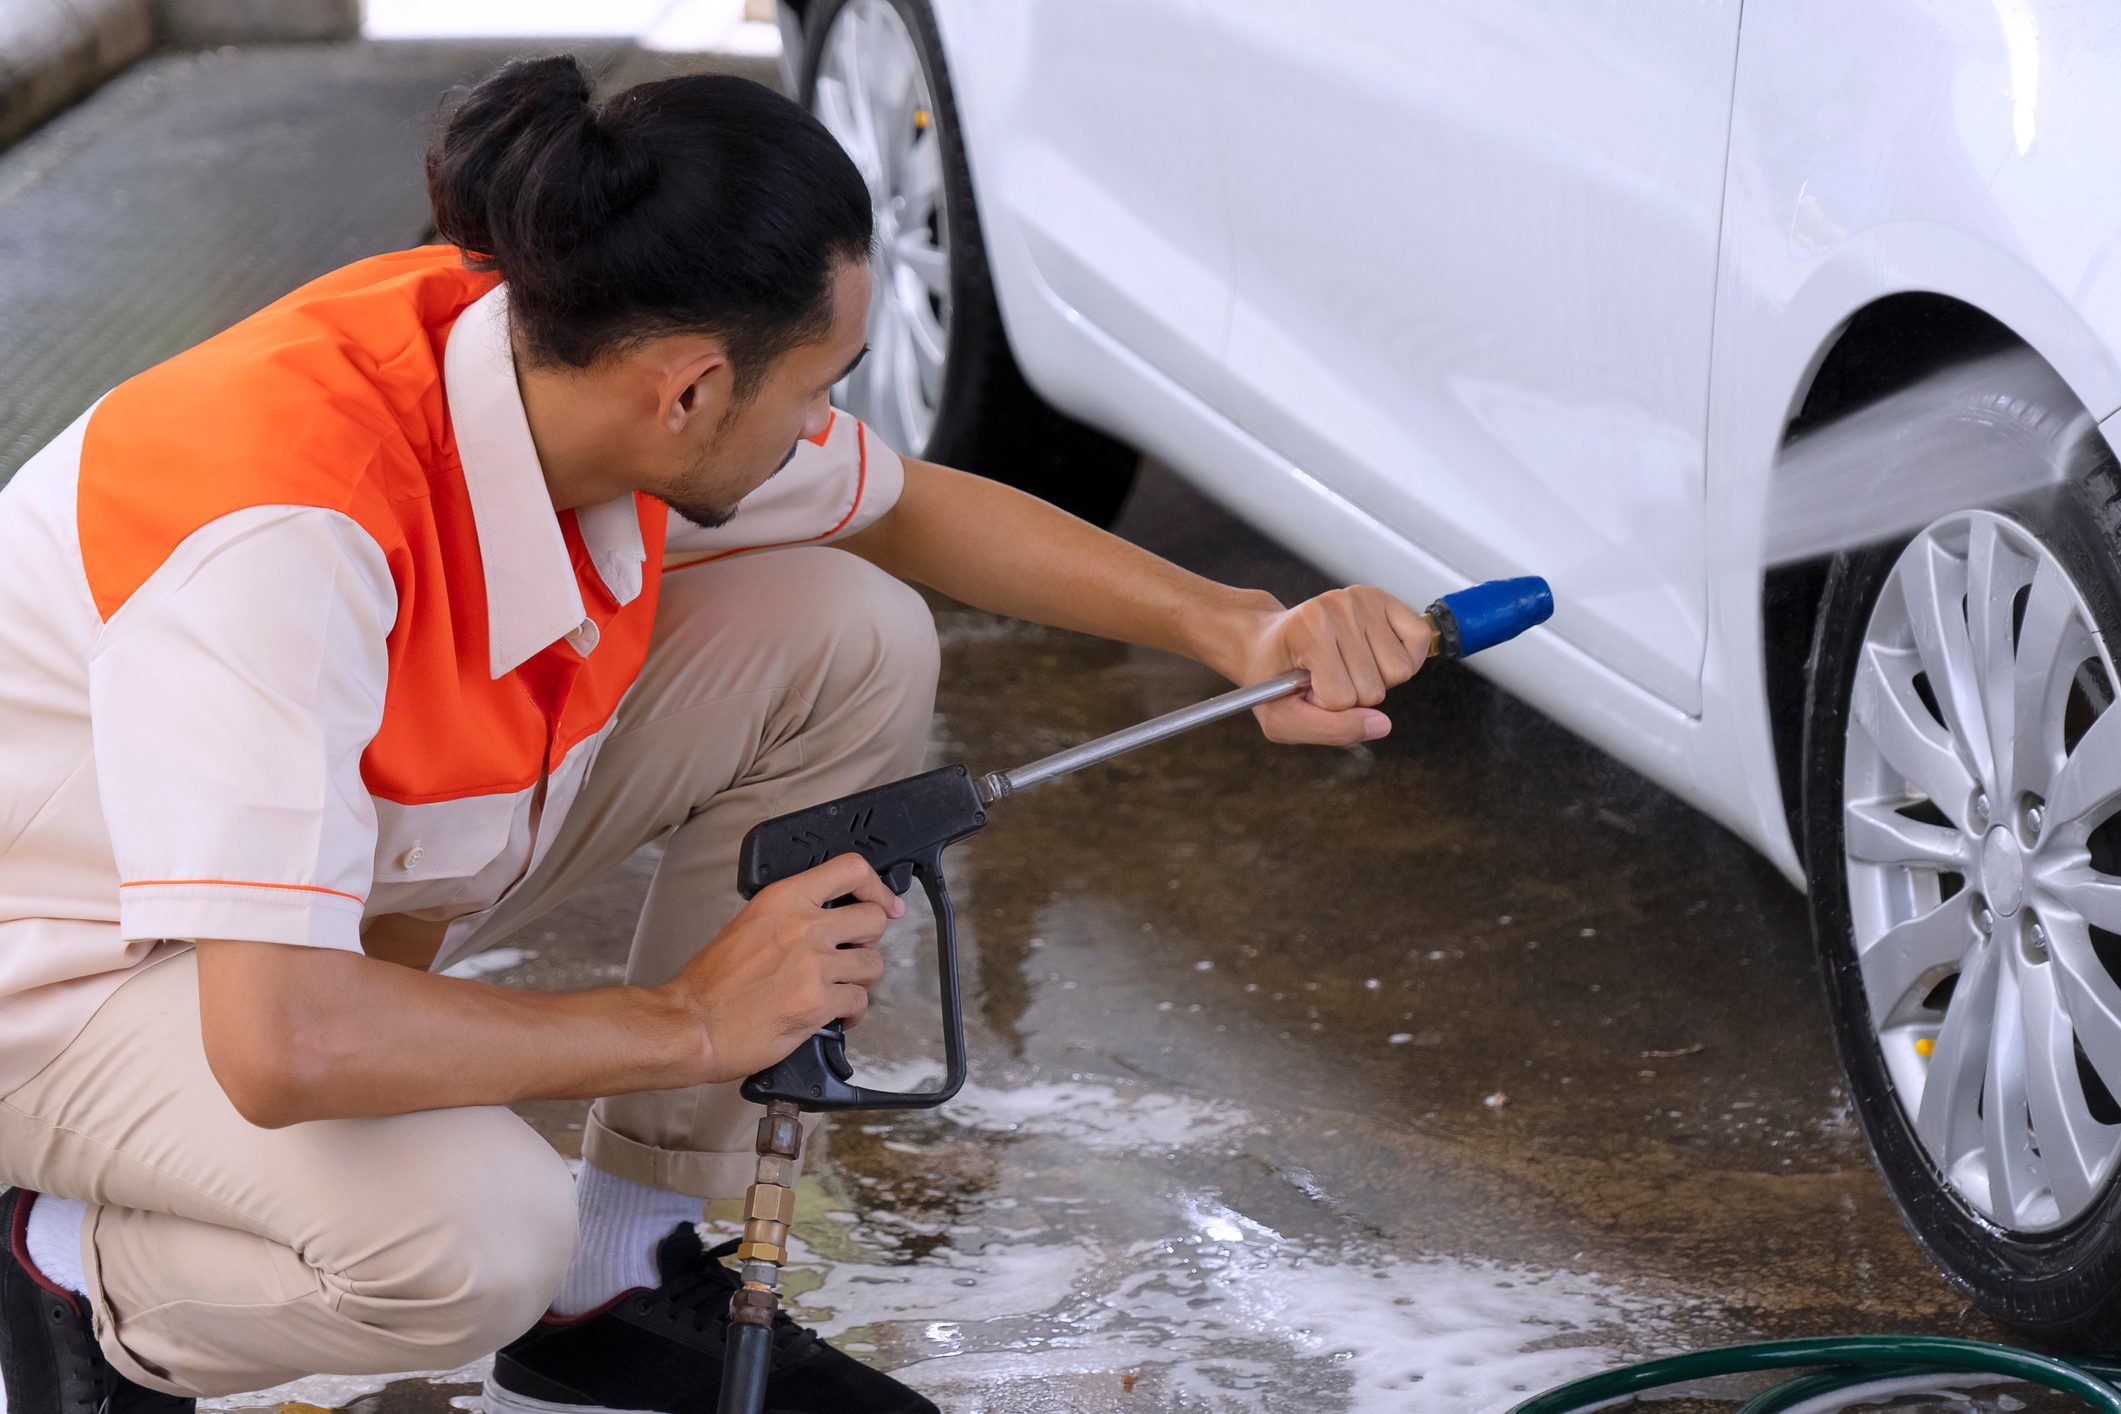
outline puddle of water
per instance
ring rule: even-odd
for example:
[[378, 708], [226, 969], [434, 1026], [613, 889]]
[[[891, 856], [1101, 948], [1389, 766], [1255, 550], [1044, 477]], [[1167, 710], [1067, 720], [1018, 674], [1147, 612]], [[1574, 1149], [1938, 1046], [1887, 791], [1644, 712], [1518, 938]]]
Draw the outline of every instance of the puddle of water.
[[[1067, 1172], [1091, 1191], [1060, 1187], [1035, 1168], [994, 1183], [935, 1243], [933, 1221], [887, 1208], [828, 1214], [843, 1226], [833, 1246], [864, 1257], [828, 1264], [804, 1248], [796, 1262], [818, 1270], [797, 1315], [955, 1411], [1307, 1408], [1503, 1411], [1531, 1392], [1608, 1365], [1658, 1337], [1667, 1309], [1595, 1276], [1394, 1251], [1329, 1220], [1321, 1232], [1284, 1232], [1237, 1208], [1196, 1172], [1253, 1122], [1236, 1106], [1078, 1076], [1011, 1087], [973, 1084], [933, 1117], [930, 1144], [892, 1144], [950, 1162], [959, 1138], [1008, 1166], [1012, 1140], [1039, 1139], [1038, 1152], [1079, 1151], [1086, 1161]], [[920, 1066], [875, 1066], [875, 1082], [896, 1088], [920, 1081]], [[1026, 1207], [1044, 1204], [1049, 1223], [1024, 1225]]]

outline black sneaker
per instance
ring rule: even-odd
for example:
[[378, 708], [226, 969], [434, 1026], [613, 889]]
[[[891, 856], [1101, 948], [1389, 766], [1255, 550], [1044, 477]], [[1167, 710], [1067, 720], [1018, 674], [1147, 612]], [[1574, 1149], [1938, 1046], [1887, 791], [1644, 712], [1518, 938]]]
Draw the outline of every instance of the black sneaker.
[[[549, 1317], [497, 1353], [483, 1393], [486, 1414], [712, 1414], [717, 1404], [732, 1295], [740, 1285], [737, 1273], [723, 1264], [739, 1245], [733, 1240], [706, 1251], [692, 1223], [679, 1224], [657, 1247], [660, 1285], [653, 1290], [634, 1288], [598, 1310], [570, 1318]], [[778, 1414], [938, 1414], [936, 1406], [910, 1388], [834, 1349], [781, 1312], [775, 1324], [766, 1405]]]
[[27, 1220], [37, 1195], [15, 1187], [0, 1193], [0, 1230], [8, 1235], [7, 1251], [0, 1258], [0, 1378], [4, 1378], [7, 1408], [20, 1414], [194, 1414], [196, 1401], [148, 1390], [118, 1375], [99, 1350], [85, 1298], [51, 1283], [28, 1259], [26, 1239]]

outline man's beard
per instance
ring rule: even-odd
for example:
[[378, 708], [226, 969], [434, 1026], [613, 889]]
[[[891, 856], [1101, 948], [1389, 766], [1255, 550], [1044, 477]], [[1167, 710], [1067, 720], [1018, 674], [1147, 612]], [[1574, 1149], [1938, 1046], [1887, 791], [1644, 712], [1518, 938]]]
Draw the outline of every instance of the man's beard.
[[725, 525], [734, 517], [739, 509], [738, 505], [725, 506], [679, 499], [668, 496], [658, 496], [671, 510], [702, 528], [715, 529]]
[[[681, 493], [675, 496], [658, 496], [670, 509], [702, 528], [715, 529], [726, 525], [739, 511], [741, 503], [725, 505], [691, 498]], [[795, 456], [801, 443], [791, 444], [789, 450], [767, 479], [779, 474]], [[694, 464], [694, 471], [703, 473], [710, 459], [704, 456]]]

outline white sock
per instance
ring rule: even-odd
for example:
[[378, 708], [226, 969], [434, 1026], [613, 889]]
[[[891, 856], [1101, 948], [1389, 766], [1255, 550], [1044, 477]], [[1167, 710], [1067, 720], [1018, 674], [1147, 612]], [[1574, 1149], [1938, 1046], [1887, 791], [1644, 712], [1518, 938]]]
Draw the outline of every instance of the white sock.
[[86, 1286], [81, 1253], [82, 1232], [88, 1210], [84, 1202], [39, 1194], [31, 1203], [25, 1234], [29, 1260], [39, 1273], [54, 1284], [77, 1294], [85, 1293]]
[[700, 1199], [652, 1188], [584, 1164], [579, 1176], [577, 1194], [580, 1238], [577, 1254], [562, 1281], [550, 1309], [557, 1316], [579, 1315], [603, 1305], [622, 1292], [637, 1287], [655, 1287], [660, 1283], [654, 1255], [658, 1244], [681, 1222], [699, 1222], [704, 1209]]

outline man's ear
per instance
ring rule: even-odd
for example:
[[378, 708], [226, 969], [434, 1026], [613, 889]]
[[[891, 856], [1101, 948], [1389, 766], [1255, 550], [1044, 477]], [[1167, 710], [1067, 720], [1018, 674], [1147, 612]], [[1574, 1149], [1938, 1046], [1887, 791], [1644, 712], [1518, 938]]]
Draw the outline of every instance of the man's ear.
[[728, 403], [733, 379], [726, 349], [716, 340], [691, 337], [664, 339], [648, 351], [648, 361], [655, 382], [657, 422], [669, 432], [680, 432], [701, 415], [719, 420]]

